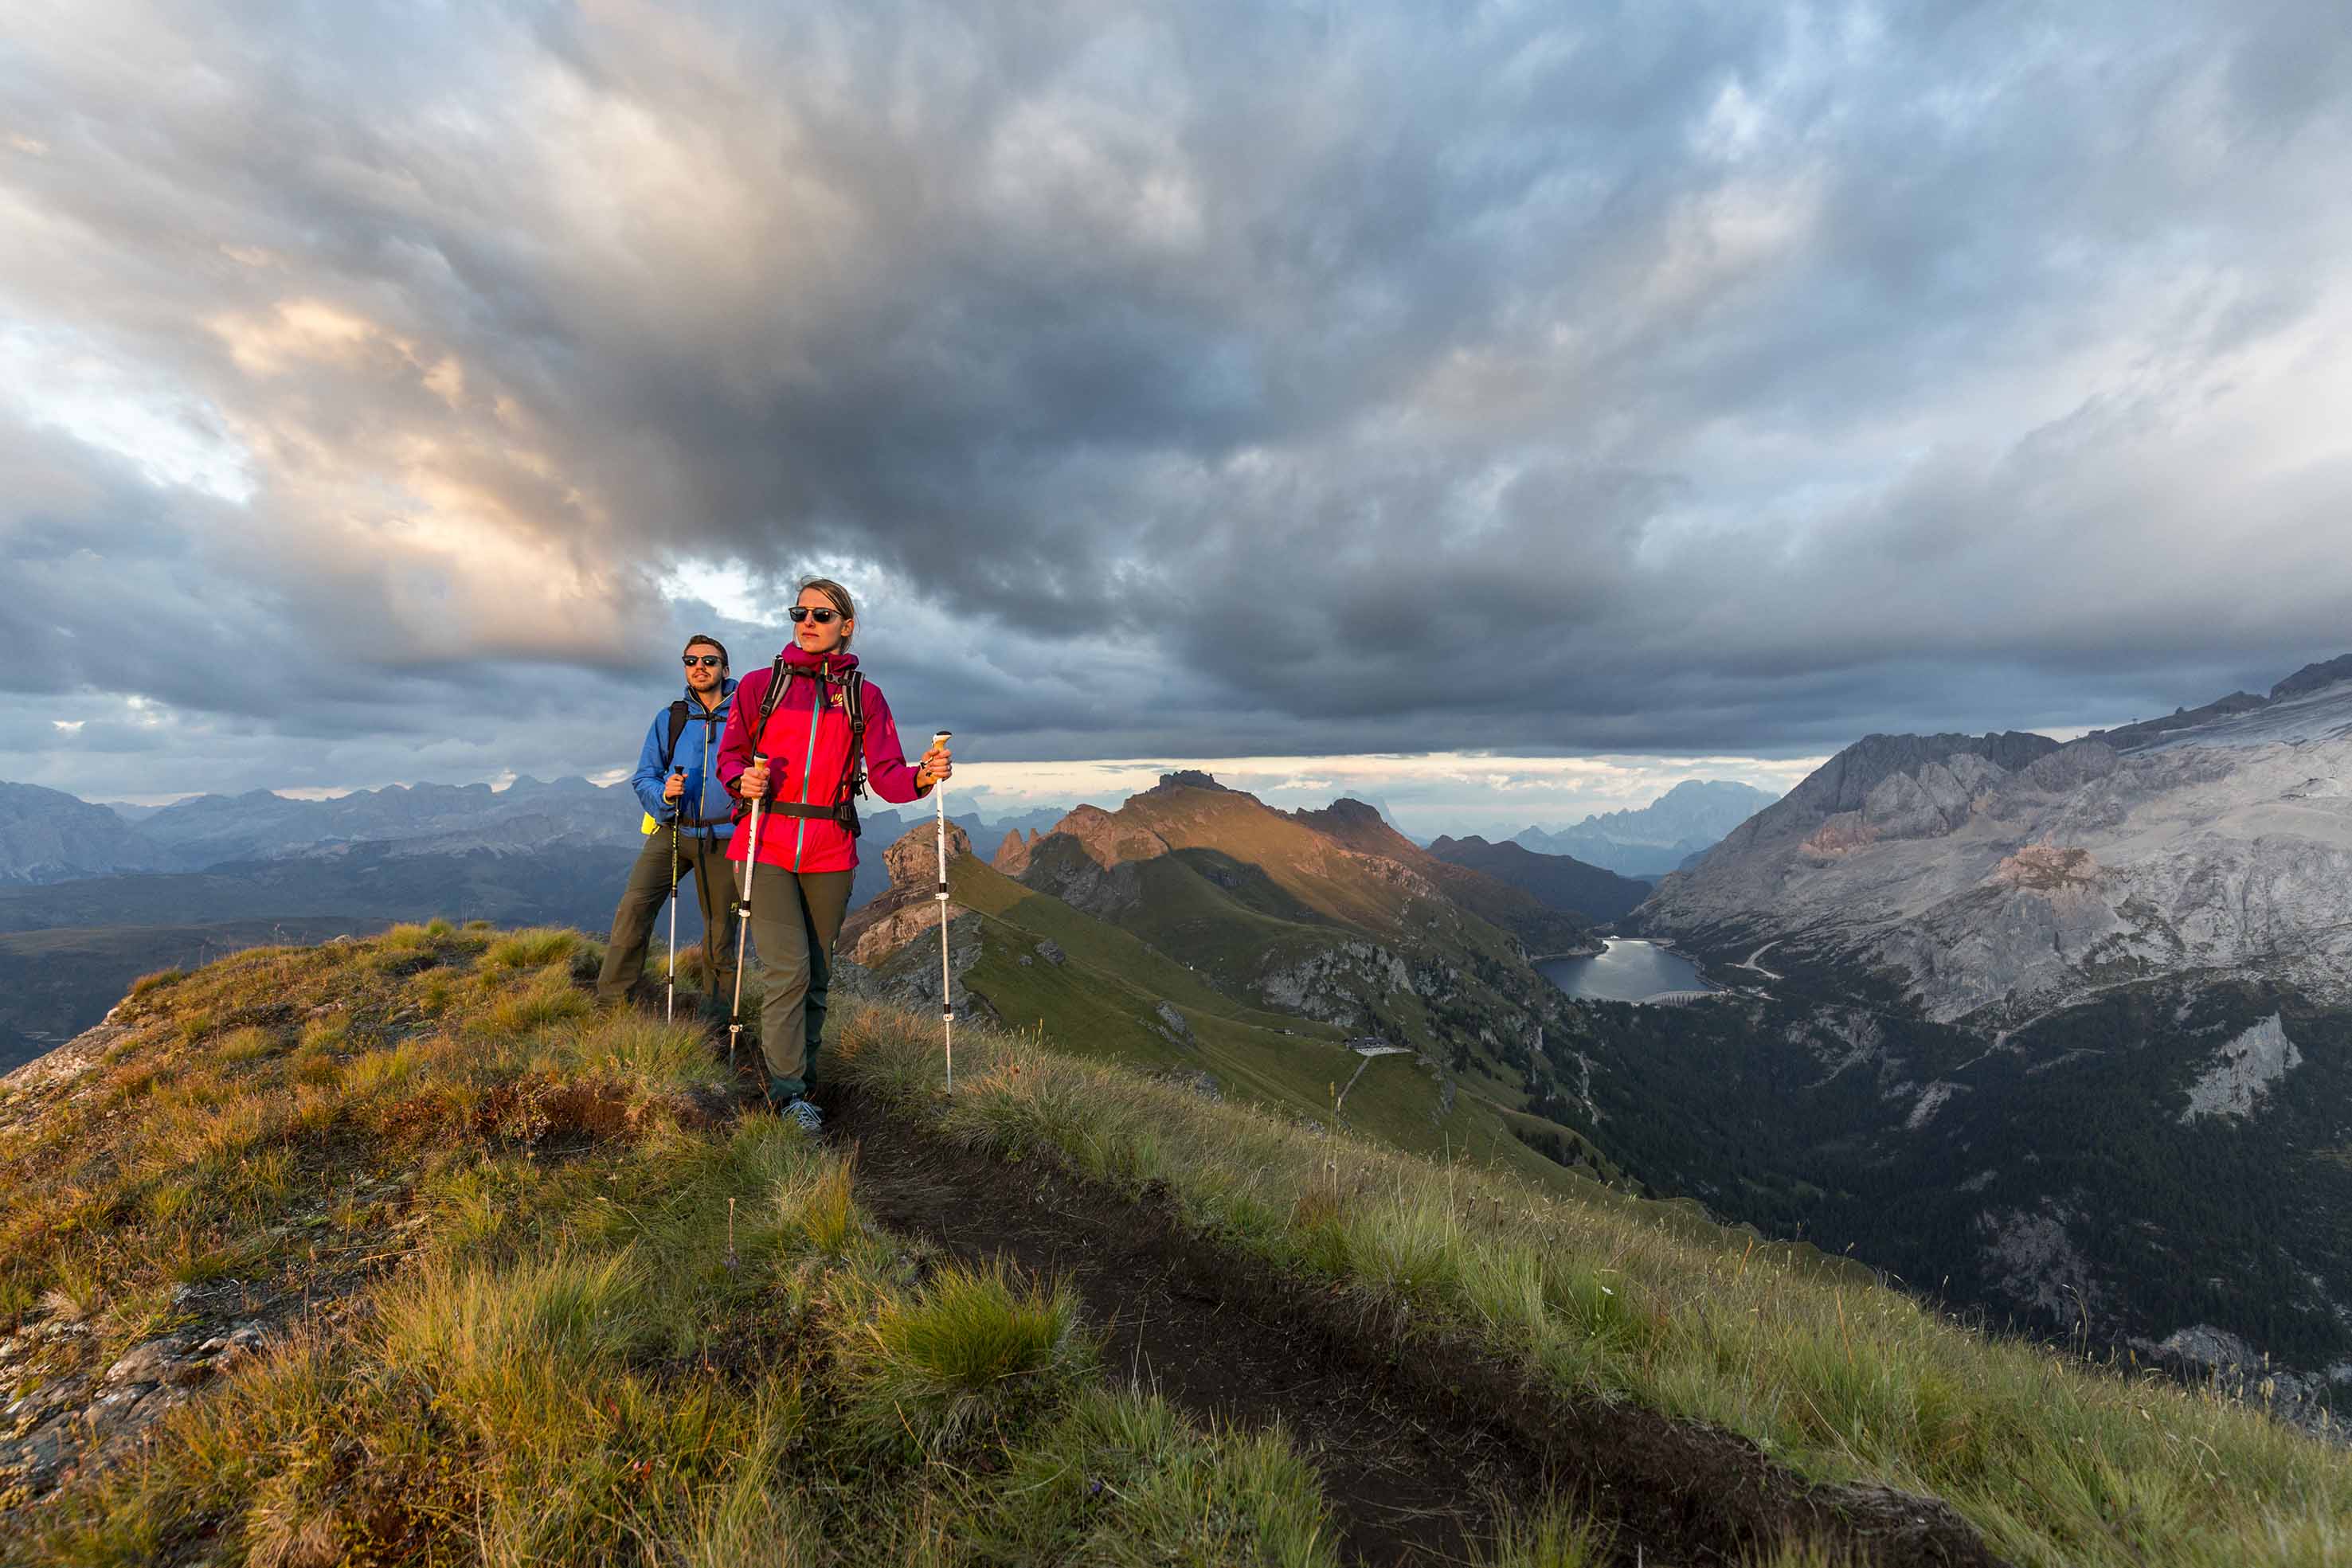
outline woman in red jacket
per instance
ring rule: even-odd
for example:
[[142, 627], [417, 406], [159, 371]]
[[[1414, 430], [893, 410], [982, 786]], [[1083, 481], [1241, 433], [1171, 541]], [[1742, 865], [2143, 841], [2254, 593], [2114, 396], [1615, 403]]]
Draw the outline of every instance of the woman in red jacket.
[[[728, 853], [737, 862], [756, 853], [760, 868], [751, 880], [751, 936], [758, 950], [761, 988], [761, 1036], [770, 1104], [814, 1133], [822, 1115], [804, 1097], [824, 1024], [832, 949], [845, 915], [857, 862], [854, 802], [861, 779], [886, 801], [910, 804], [952, 774], [948, 748], [935, 747], [915, 768], [907, 764], [888, 705], [878, 688], [864, 680], [850, 647], [856, 616], [849, 591], [828, 579], [803, 581], [791, 614], [794, 634], [770, 669], [746, 674], [738, 686], [716, 769], [719, 779], [742, 803]], [[764, 800], [756, 843], [746, 826], [753, 800]], [[765, 767], [752, 765], [755, 753], [768, 758]]]

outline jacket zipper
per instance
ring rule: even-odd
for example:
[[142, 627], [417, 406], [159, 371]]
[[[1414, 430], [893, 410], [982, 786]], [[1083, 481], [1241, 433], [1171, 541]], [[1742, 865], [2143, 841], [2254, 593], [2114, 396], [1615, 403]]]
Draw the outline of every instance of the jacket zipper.
[[[803, 762], [803, 784], [800, 804], [806, 806], [813, 776], [815, 741], [818, 725], [824, 706], [824, 681], [821, 676], [813, 680], [812, 710], [807, 746]], [[791, 867], [797, 873], [800, 869], [807, 821], [804, 816], [796, 819], [795, 846]]]
[[[709, 815], [708, 795], [711, 778], [710, 751], [712, 727], [707, 720], [703, 725], [704, 733], [701, 743], [701, 766], [696, 810], [698, 822], [706, 822]], [[698, 832], [698, 841], [706, 836], [707, 829]]]

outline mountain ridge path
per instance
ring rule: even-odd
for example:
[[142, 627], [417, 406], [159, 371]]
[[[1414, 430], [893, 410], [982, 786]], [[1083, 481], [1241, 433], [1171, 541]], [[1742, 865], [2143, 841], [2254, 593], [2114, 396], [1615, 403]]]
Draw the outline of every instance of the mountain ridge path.
[[1279, 1421], [1319, 1476], [1344, 1558], [1361, 1564], [1472, 1563], [1486, 1556], [1503, 1522], [1560, 1501], [1601, 1521], [1611, 1532], [1612, 1562], [1645, 1568], [1742, 1563], [1763, 1558], [1784, 1534], [1830, 1539], [1863, 1563], [1999, 1565], [1973, 1531], [1941, 1502], [1868, 1487], [1810, 1488], [1736, 1436], [1622, 1406], [1569, 1404], [1490, 1356], [1418, 1333], [1402, 1311], [1382, 1311], [1199, 1235], [1151, 1190], [1133, 1198], [1061, 1170], [1048, 1155], [1011, 1164], [943, 1135], [869, 1093], [840, 1092], [829, 1109], [826, 1140], [855, 1154], [854, 1195], [877, 1219], [961, 1263], [1003, 1265], [1033, 1279], [1067, 1281], [1102, 1339], [1105, 1367], [1158, 1394], [1192, 1419], [1259, 1429]]

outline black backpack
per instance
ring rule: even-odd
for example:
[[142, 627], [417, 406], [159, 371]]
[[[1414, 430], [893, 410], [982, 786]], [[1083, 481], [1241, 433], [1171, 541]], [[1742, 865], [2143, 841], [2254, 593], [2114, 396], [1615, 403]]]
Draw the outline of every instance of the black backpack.
[[854, 841], [863, 832], [855, 800], [867, 793], [862, 740], [866, 726], [862, 700], [863, 673], [854, 667], [830, 678], [820, 670], [788, 669], [781, 653], [771, 667], [771, 680], [762, 700], [752, 742], [757, 745], [791, 678], [803, 675], [817, 684], [813, 701], [823, 706], [827, 686], [837, 682], [843, 689], [845, 709], [850, 724], [849, 765], [836, 788], [835, 799], [827, 807], [805, 807], [793, 803], [772, 803], [766, 809], [775, 814], [834, 821], [846, 829]]
[[[673, 770], [676, 751], [687, 725], [698, 716], [708, 726], [719, 722], [708, 710], [698, 716], [693, 711], [694, 705], [682, 698], [672, 702], [667, 708], [668, 719], [667, 736], [662, 753], [662, 772], [665, 778]], [[678, 826], [690, 829], [705, 828], [722, 825], [732, 817], [706, 821], [701, 816], [698, 809], [689, 814], [682, 800], [677, 810]]]

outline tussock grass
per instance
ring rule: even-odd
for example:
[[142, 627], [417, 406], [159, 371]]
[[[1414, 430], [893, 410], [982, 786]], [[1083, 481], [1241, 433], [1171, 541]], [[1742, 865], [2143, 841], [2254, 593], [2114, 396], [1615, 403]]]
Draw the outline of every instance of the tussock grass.
[[649, 1015], [623, 1010], [595, 1023], [566, 1048], [570, 1059], [590, 1072], [630, 1085], [644, 1093], [657, 1093], [688, 1085], [719, 1085], [727, 1082], [726, 1065], [710, 1051], [704, 1030], [689, 1022], [666, 1023]]
[[[0, 1559], [68, 1565], [150, 1562], [608, 1563], [1331, 1563], [1312, 1472], [1280, 1436], [1198, 1431], [1153, 1398], [1103, 1388], [1093, 1343], [1066, 1292], [986, 1271], [920, 1270], [918, 1249], [871, 1222], [849, 1163], [765, 1113], [714, 1125], [701, 1108], [723, 1075], [697, 1031], [580, 1006], [571, 967], [593, 947], [565, 933], [495, 937], [435, 922], [377, 942], [240, 955], [162, 988], [124, 1055], [90, 1085], [123, 1113], [109, 1121], [69, 1095], [0, 1153], [0, 1312], [68, 1312], [91, 1328], [62, 1342], [84, 1373], [171, 1323], [175, 1282], [274, 1281], [279, 1310], [318, 1307], [292, 1333], [162, 1423], [136, 1463], [88, 1472], [41, 1511], [32, 1537], [0, 1520]], [[549, 1129], [571, 1116], [562, 1158], [545, 1155]], [[246, 1040], [236, 1073], [216, 1070], [226, 1040]], [[1007, 1557], [1003, 1542], [1051, 1543], [1045, 1557]]]
[[601, 1364], [618, 1364], [647, 1342], [652, 1329], [641, 1312], [649, 1296], [645, 1270], [630, 1249], [586, 1255], [566, 1249], [506, 1268], [444, 1264], [420, 1270], [387, 1292], [380, 1304], [381, 1361], [387, 1368], [412, 1372], [458, 1392], [476, 1391], [520, 1368], [547, 1375], [551, 1388]]
[[186, 974], [184, 969], [173, 967], [152, 971], [139, 977], [131, 983], [126, 999], [136, 1002], [153, 1000], [157, 993], [184, 978]]
[[480, 966], [486, 973], [536, 968], [570, 958], [586, 940], [576, 931], [555, 927], [535, 927], [517, 931], [494, 940], [481, 955]]
[[1625, 1400], [1744, 1434], [1806, 1475], [1823, 1480], [1868, 1480], [1947, 1499], [2012, 1561], [2039, 1564], [2306, 1563], [2352, 1531], [2352, 1458], [2221, 1396], [2103, 1371], [2041, 1348], [1970, 1333], [1906, 1295], [1789, 1266], [1769, 1247], [1710, 1245], [1636, 1209], [1564, 1199], [1498, 1172], [1427, 1162], [1067, 1057], [984, 1030], [959, 1030], [956, 1095], [943, 1102], [935, 1019], [872, 1008], [844, 1016], [833, 1071], [934, 1118], [946, 1133], [1009, 1156], [1049, 1149], [1084, 1175], [1133, 1187], [1158, 1183], [1199, 1226], [1263, 1258], [1475, 1337], [1571, 1396]]
[[268, 1030], [253, 1025], [233, 1030], [220, 1038], [211, 1049], [215, 1062], [225, 1066], [241, 1064], [274, 1053], [278, 1045]]
[[[1489, 1554], [1484, 1559], [1485, 1568], [1603, 1568], [1613, 1560], [1609, 1533], [1588, 1518], [1570, 1510], [1558, 1507], [1537, 1515], [1506, 1519]], [[1801, 1568], [1792, 1560], [1785, 1568]]]
[[1164, 1404], [1134, 1394], [1097, 1389], [1076, 1397], [1066, 1414], [1022, 1455], [996, 1493], [996, 1506], [982, 1514], [979, 1543], [986, 1559], [997, 1562], [1145, 1565], [1264, 1564], [1270, 1568], [1339, 1568], [1336, 1537], [1313, 1472], [1281, 1429], [1204, 1434], [1190, 1429]]
[[593, 1011], [593, 1002], [574, 987], [566, 974], [558, 973], [544, 975], [522, 989], [505, 996], [493, 1004], [488, 1019], [495, 1028], [511, 1034], [526, 1034], [547, 1026], [584, 1018]]
[[984, 1428], [1020, 1422], [1035, 1410], [1059, 1403], [1094, 1371], [1091, 1343], [1080, 1334], [1075, 1299], [1061, 1288], [1015, 1283], [998, 1270], [975, 1270], [951, 1265], [938, 1271], [916, 1297], [883, 1300], [868, 1322], [857, 1322], [841, 1344], [844, 1371], [861, 1418], [879, 1441], [904, 1436], [926, 1457], [948, 1453]]

